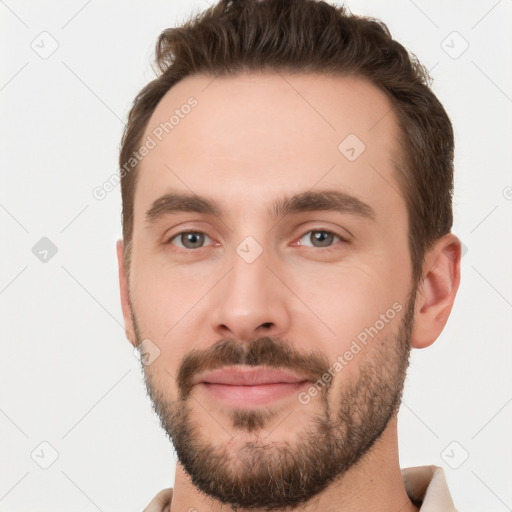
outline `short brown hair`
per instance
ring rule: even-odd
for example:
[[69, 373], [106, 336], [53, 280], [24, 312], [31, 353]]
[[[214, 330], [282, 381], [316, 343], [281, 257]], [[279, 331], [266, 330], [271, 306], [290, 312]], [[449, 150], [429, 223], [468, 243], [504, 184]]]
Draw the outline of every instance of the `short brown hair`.
[[[237, 73], [262, 71], [300, 73], [322, 73], [331, 75], [360, 77], [375, 85], [389, 97], [399, 124], [400, 136], [398, 141], [399, 155], [396, 164], [399, 182], [406, 201], [409, 220], [409, 242], [414, 278], [417, 282], [421, 277], [424, 255], [437, 239], [450, 231], [453, 221], [452, 210], [454, 137], [451, 123], [445, 110], [430, 88], [431, 78], [426, 68], [400, 44], [392, 38], [387, 26], [379, 20], [350, 14], [345, 7], [335, 7], [323, 1], [309, 0], [221, 0], [215, 5], [193, 17], [182, 26], [165, 30], [159, 36], [156, 47], [156, 62], [160, 75], [144, 87], [135, 98], [122, 139], [119, 164], [122, 169], [140, 144], [148, 122], [158, 103], [170, 88], [185, 77], [201, 73], [216, 76], [231, 76]], [[131, 172], [121, 173], [123, 236], [125, 244], [125, 262], [129, 271], [133, 225], [133, 205], [137, 174], [136, 166]]]

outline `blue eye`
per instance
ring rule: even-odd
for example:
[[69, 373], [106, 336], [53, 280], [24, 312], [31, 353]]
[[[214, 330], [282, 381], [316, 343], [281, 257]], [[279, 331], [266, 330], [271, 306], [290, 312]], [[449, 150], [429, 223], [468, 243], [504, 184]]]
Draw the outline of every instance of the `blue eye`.
[[183, 249], [197, 249], [202, 248], [205, 238], [211, 239], [204, 233], [196, 231], [184, 231], [173, 236], [167, 243], [173, 243], [173, 240], [178, 240], [182, 245], [174, 244]]
[[[307, 247], [330, 249], [337, 241], [346, 242], [344, 238], [337, 234], [328, 230], [320, 229], [310, 230], [303, 234], [299, 241], [299, 245]], [[205, 242], [209, 239], [211, 244], [212, 239], [204, 233], [199, 231], [183, 231], [172, 236], [166, 243], [174, 245], [179, 248], [185, 250], [196, 250], [206, 247]], [[302, 242], [304, 239], [309, 240], [310, 244]]]
[[304, 245], [309, 247], [322, 248], [324, 247], [328, 248], [333, 245], [333, 240], [337, 238], [340, 242], [345, 240], [335, 233], [327, 230], [310, 230], [301, 237], [300, 242], [305, 238], [310, 240], [312, 244], [311, 246], [304, 244], [301, 242], [300, 245]]

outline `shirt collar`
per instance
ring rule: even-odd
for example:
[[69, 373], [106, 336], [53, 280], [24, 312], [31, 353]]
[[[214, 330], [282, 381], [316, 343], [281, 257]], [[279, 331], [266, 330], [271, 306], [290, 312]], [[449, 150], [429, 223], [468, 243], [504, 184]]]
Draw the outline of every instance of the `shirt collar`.
[[447, 484], [443, 468], [431, 465], [432, 466], [422, 466], [407, 468], [402, 470], [402, 476], [407, 494], [413, 502], [420, 504], [420, 512], [457, 512], [454, 506]]

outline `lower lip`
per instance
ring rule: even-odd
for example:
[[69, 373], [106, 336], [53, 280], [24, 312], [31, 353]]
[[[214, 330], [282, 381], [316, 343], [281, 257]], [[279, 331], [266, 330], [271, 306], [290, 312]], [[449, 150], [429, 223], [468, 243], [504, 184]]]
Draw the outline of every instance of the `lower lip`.
[[287, 397], [300, 391], [309, 381], [302, 381], [294, 383], [279, 383], [256, 385], [232, 385], [208, 383], [201, 383], [201, 387], [205, 389], [208, 394], [215, 399], [222, 402], [227, 405], [242, 408], [249, 408], [260, 405], [264, 405], [279, 399]]

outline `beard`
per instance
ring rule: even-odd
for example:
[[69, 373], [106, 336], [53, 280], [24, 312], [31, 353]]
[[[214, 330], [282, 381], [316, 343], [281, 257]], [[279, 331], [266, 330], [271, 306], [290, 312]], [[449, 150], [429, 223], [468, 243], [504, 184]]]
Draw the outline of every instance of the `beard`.
[[[250, 409], [229, 409], [228, 414], [235, 434], [225, 444], [213, 439], [198, 421], [194, 421], [192, 406], [195, 402], [193, 380], [200, 372], [238, 364], [276, 367], [286, 370], [297, 370], [315, 383], [332, 365], [322, 353], [301, 354], [282, 340], [272, 337], [259, 338], [248, 344], [229, 339], [222, 340], [205, 350], [193, 350], [182, 359], [176, 378], [179, 397], [170, 401], [166, 388], [158, 385], [149, 368], [142, 364], [147, 392], [162, 426], [174, 446], [179, 461], [195, 486], [203, 493], [233, 508], [275, 510], [305, 504], [340, 477], [370, 451], [399, 409], [410, 353], [410, 341], [414, 312], [414, 295], [411, 294], [396, 333], [370, 341], [355, 358], [361, 357], [361, 363], [351, 377], [344, 380], [343, 371], [319, 391], [317, 404], [300, 405], [300, 407], [319, 407], [293, 438], [285, 435], [281, 441], [266, 441], [257, 433], [279, 414], [279, 410], [261, 407]], [[239, 438], [236, 450], [231, 443], [238, 433], [254, 435]], [[339, 387], [339, 399], [329, 399], [335, 384]], [[142, 339], [133, 314], [138, 342]]]

